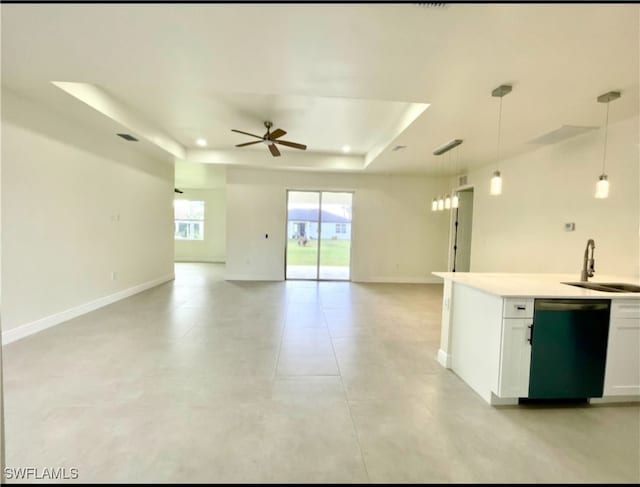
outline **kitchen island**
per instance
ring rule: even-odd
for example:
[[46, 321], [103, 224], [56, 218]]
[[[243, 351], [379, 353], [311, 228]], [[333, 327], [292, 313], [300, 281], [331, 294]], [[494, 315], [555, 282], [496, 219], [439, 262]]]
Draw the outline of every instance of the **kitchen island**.
[[[544, 304], [570, 306], [601, 311], [587, 311], [580, 315], [574, 310], [572, 316], [586, 317], [587, 326], [581, 328], [575, 325], [561, 336], [564, 340], [574, 338], [576, 351], [567, 346], [566, 359], [573, 360], [576, 353], [582, 353], [585, 371], [579, 368], [573, 372], [577, 380], [581, 380], [580, 375], [592, 374], [586, 370], [599, 360], [598, 353], [602, 362], [602, 376], [593, 379], [600, 382], [600, 395], [590, 395], [589, 400], [595, 402], [640, 400], [640, 293], [626, 292], [608, 292], [576, 287], [562, 283], [579, 281], [574, 274], [522, 274], [437, 272], [433, 274], [444, 280], [440, 349], [438, 353], [439, 363], [457, 374], [487, 402], [494, 405], [519, 403], [519, 399], [547, 397], [539, 395], [532, 382], [540, 377], [538, 370], [545, 367], [547, 373], [562, 378], [570, 367], [559, 366], [557, 371], [552, 370], [555, 362], [562, 364], [562, 356], [558, 362], [558, 343], [542, 341], [542, 317], [559, 316], [563, 324], [564, 315], [554, 315], [544, 309]], [[593, 282], [624, 282], [638, 285], [638, 280], [613, 276], [600, 276]], [[597, 312], [606, 321], [598, 328], [592, 318]], [[582, 331], [591, 333], [591, 342], [585, 341]], [[534, 313], [540, 326], [534, 328]]]

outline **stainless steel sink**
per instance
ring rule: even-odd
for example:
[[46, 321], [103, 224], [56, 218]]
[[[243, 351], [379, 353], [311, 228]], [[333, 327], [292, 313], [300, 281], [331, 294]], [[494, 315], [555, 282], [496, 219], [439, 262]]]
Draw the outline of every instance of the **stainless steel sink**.
[[581, 281], [579, 282], [561, 282], [564, 284], [598, 291], [609, 292], [622, 292], [624, 293], [631, 292], [633, 293], [640, 292], [640, 286], [632, 284], [626, 283], [607, 283], [587, 282]]

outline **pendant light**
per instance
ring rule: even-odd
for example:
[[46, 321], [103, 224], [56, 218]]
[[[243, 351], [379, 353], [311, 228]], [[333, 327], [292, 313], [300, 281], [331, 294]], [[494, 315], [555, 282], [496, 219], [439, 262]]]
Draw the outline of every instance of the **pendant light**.
[[598, 102], [607, 104], [605, 122], [604, 141], [604, 145], [602, 167], [602, 172], [598, 179], [596, 185], [595, 198], [600, 199], [604, 199], [608, 197], [609, 193], [609, 184], [608, 177], [605, 171], [607, 144], [607, 138], [609, 114], [609, 102], [613, 101], [621, 96], [620, 92], [613, 91], [602, 95], [597, 98]]
[[[444, 209], [444, 197], [440, 195], [438, 196], [437, 207], [438, 211], [443, 211]], [[442, 168], [442, 164], [439, 160], [438, 169], [441, 173]]]
[[[445, 196], [444, 205], [445, 209], [450, 210], [451, 208], [451, 198], [449, 193], [448, 192]], [[449, 163], [449, 167], [451, 164], [451, 152], [449, 152], [449, 157], [448, 155]]]
[[502, 98], [513, 90], [511, 85], [501, 85], [492, 91], [492, 96], [501, 98], [500, 99], [498, 122], [497, 154], [496, 164], [496, 168], [491, 179], [490, 190], [490, 195], [500, 195], [502, 192], [502, 180], [500, 171], [497, 167], [499, 163], [500, 159], [501, 126], [502, 104]]
[[[445, 209], [449, 210], [452, 208], [457, 208], [459, 203], [459, 199], [454, 187], [452, 188], [451, 193], [447, 193], [443, 196], [439, 196], [432, 200], [432, 211], [441, 211]], [[447, 152], [460, 145], [464, 141], [461, 139], [454, 139], [437, 148], [433, 153], [434, 155], [439, 156]], [[449, 155], [449, 167], [451, 164], [451, 152]], [[440, 171], [442, 168], [442, 164], [440, 161], [439, 166]], [[456, 164], [456, 172], [457, 170], [457, 162]]]
[[[458, 193], [454, 188], [452, 199], [452, 203], [451, 201], [452, 208], [457, 209], [459, 206], [459, 198]], [[456, 149], [455, 167], [454, 172], [456, 179], [458, 176], [457, 169], [459, 154], [459, 149]], [[457, 185], [457, 180], [456, 182], [456, 187]]]

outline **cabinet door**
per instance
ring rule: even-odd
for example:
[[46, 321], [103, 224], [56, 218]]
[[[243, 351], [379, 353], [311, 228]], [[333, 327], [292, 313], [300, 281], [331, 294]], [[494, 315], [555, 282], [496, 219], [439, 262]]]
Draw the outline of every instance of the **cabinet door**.
[[530, 327], [533, 318], [510, 318], [503, 320], [503, 331], [502, 336], [499, 387], [498, 396], [504, 398], [528, 397], [530, 360], [531, 358]]
[[604, 396], [621, 395], [640, 395], [640, 319], [632, 318], [611, 318], [609, 336], [605, 374], [604, 391]]

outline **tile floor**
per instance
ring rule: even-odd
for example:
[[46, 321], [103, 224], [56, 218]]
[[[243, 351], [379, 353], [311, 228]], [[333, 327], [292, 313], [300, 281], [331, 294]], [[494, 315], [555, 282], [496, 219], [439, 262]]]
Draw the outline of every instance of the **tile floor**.
[[640, 407], [636, 405], [565, 407], [526, 406], [495, 408], [486, 404], [457, 377], [437, 364], [441, 287], [437, 285], [409, 285], [295, 282], [266, 283], [224, 282], [220, 265], [179, 264], [173, 281], [5, 347], [6, 457], [7, 466], [78, 467], [80, 481], [149, 482], [640, 482]]

